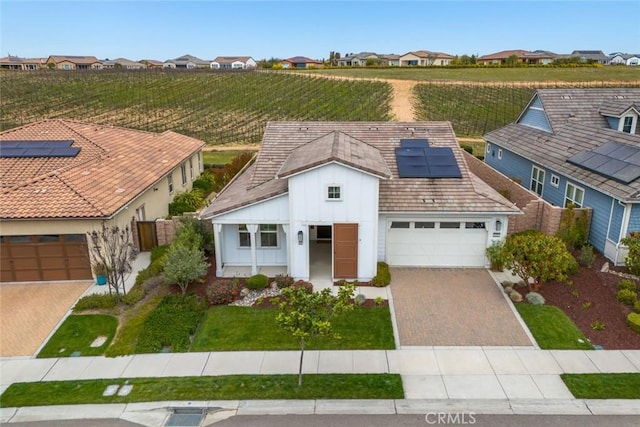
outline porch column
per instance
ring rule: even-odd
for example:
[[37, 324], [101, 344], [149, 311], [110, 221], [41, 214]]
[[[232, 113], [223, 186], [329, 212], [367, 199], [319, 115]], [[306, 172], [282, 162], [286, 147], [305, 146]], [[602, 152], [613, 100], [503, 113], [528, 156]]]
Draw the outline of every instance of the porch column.
[[221, 253], [221, 240], [222, 224], [215, 223], [213, 224], [214, 236], [214, 248], [215, 252], [216, 272], [216, 276], [221, 277], [223, 273], [223, 269]]
[[289, 224], [282, 224], [281, 227], [283, 231], [285, 238], [287, 253], [287, 267], [286, 271], [287, 275], [290, 275], [291, 253], [291, 245], [289, 241], [288, 239], [287, 241]]
[[251, 274], [255, 276], [258, 272], [257, 266], [256, 237], [256, 233], [258, 229], [258, 224], [247, 224], [247, 229], [250, 235], [251, 253]]

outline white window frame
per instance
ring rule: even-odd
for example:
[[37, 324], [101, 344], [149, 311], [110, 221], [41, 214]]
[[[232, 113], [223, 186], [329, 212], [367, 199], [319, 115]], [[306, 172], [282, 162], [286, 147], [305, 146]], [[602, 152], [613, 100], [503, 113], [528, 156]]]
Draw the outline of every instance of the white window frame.
[[[567, 182], [565, 190], [564, 204], [565, 208], [568, 204], [568, 203], [572, 203], [574, 207], [579, 208], [583, 207], [584, 203], [584, 198], [585, 192], [584, 188], [578, 186], [574, 184]], [[581, 194], [581, 199], [579, 203], [577, 202], [576, 193], [579, 191]], [[571, 186], [571, 196], [569, 190]]]
[[[328, 184], [326, 188], [326, 194], [325, 192], [326, 200], [329, 201], [342, 201], [343, 199], [343, 195], [342, 186], [338, 184]], [[331, 194], [335, 195], [335, 193], [332, 193], [332, 189], [336, 189], [337, 188], [338, 193], [338, 197], [330, 197], [333, 195]]]
[[186, 167], [186, 163], [182, 163], [184, 164], [181, 164], [181, 169], [182, 185], [183, 187], [186, 186], [187, 182], [187, 176]]
[[168, 188], [169, 190], [169, 194], [173, 194], [174, 193], [173, 176], [174, 175], [170, 174], [167, 177]]
[[486, 153], [490, 153], [491, 151], [491, 145], [492, 144], [488, 143], [486, 145]]
[[[532, 165], [531, 179], [530, 184], [530, 190], [542, 198], [544, 191], [544, 181], [546, 176], [546, 172], [545, 170], [534, 165]], [[537, 191], [539, 185], [540, 189], [540, 192]], [[540, 181], [540, 174], [542, 174], [542, 178]], [[536, 183], [535, 188], [533, 187]]]
[[198, 152], [198, 163], [199, 171], [202, 172], [203, 170], [202, 152]]
[[[247, 227], [246, 224], [238, 224], [238, 247], [241, 248], [250, 248], [251, 246], [251, 237]], [[243, 240], [241, 236], [246, 234], [246, 240], [245, 244], [243, 244]]]
[[[620, 118], [619, 127], [619, 131], [626, 133], [635, 134], [637, 122], [637, 116], [633, 114], [626, 114]], [[624, 131], [625, 125], [625, 123], [627, 119], [631, 119], [631, 123], [630, 127], [629, 132]]]
[[137, 221], [146, 221], [146, 211], [144, 203], [143, 205], [142, 205], [136, 209], [136, 217]]
[[560, 181], [560, 177], [554, 174], [552, 174], [550, 180], [550, 185], [558, 189]]
[[503, 152], [501, 148], [499, 148], [498, 151], [498, 159], [501, 160], [502, 160], [503, 154]]
[[[279, 248], [278, 229], [278, 224], [260, 224], [258, 229], [259, 235], [259, 242], [258, 246], [262, 248], [276, 249]], [[262, 238], [263, 234], [266, 235], [271, 235], [275, 236], [275, 245], [263, 245]], [[274, 227], [274, 229], [263, 229], [263, 227]]]
[[193, 159], [192, 160], [190, 157], [189, 162], [190, 175], [192, 182], [195, 178], [193, 164]]

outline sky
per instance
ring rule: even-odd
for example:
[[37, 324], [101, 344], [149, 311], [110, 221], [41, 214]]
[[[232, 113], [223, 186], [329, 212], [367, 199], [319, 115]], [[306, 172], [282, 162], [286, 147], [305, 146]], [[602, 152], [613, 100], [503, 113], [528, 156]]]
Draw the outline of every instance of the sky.
[[113, 1], [0, 0], [0, 56], [45, 57], [52, 55], [88, 55], [103, 59], [127, 58], [133, 60], [148, 59], [165, 60], [188, 54], [209, 60], [219, 56], [250, 56], [255, 59], [286, 58], [299, 55], [317, 59], [327, 59], [331, 50], [343, 55], [367, 51], [383, 54], [401, 54], [417, 50], [439, 51], [454, 55], [483, 55], [511, 49], [546, 50], [558, 53], [569, 53], [574, 50], [602, 50], [606, 55], [614, 52], [640, 53], [640, 1], [553, 1], [549, 0], [527, 1], [456, 1], [381, 1], [371, 0], [349, 1], [220, 1], [212, 0], [190, 1], [167, 0]]

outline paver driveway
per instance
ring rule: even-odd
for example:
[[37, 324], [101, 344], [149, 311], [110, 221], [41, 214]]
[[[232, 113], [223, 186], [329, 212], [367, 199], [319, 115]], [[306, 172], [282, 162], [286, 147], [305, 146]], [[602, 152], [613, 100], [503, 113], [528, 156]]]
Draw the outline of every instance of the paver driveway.
[[485, 269], [440, 269], [418, 268], [391, 268], [391, 290], [401, 346], [531, 346], [532, 344], [496, 283]]
[[0, 284], [0, 356], [4, 357], [13, 356], [31, 356], [37, 350], [75, 302], [87, 289], [92, 284], [88, 281], [80, 282], [56, 282], [17, 284]]

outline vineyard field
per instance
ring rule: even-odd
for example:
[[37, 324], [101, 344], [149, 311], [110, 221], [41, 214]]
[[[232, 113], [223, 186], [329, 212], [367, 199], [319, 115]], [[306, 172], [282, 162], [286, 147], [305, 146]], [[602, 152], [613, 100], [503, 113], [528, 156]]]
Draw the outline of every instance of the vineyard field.
[[51, 118], [66, 118], [106, 125], [111, 125], [156, 132], [171, 130], [200, 139], [211, 145], [250, 144], [260, 142], [267, 121], [287, 120], [292, 121], [314, 120], [329, 121], [386, 121], [390, 119], [391, 86], [385, 82], [336, 80], [319, 77], [257, 72], [141, 71], [102, 70], [82, 72], [43, 71], [35, 72], [0, 72], [0, 86], [2, 90], [0, 101], [0, 131], [39, 120]]
[[[462, 137], [478, 138], [490, 131], [497, 129], [515, 121], [523, 109], [530, 100], [538, 85], [534, 83], [524, 84], [513, 84], [505, 83], [501, 85], [492, 84], [488, 85], [468, 84], [446, 85], [435, 83], [419, 83], [413, 88], [414, 100], [414, 114], [416, 120], [433, 121], [446, 120], [450, 121], [457, 136]], [[545, 88], [553, 88], [552, 84], [541, 85]]]

